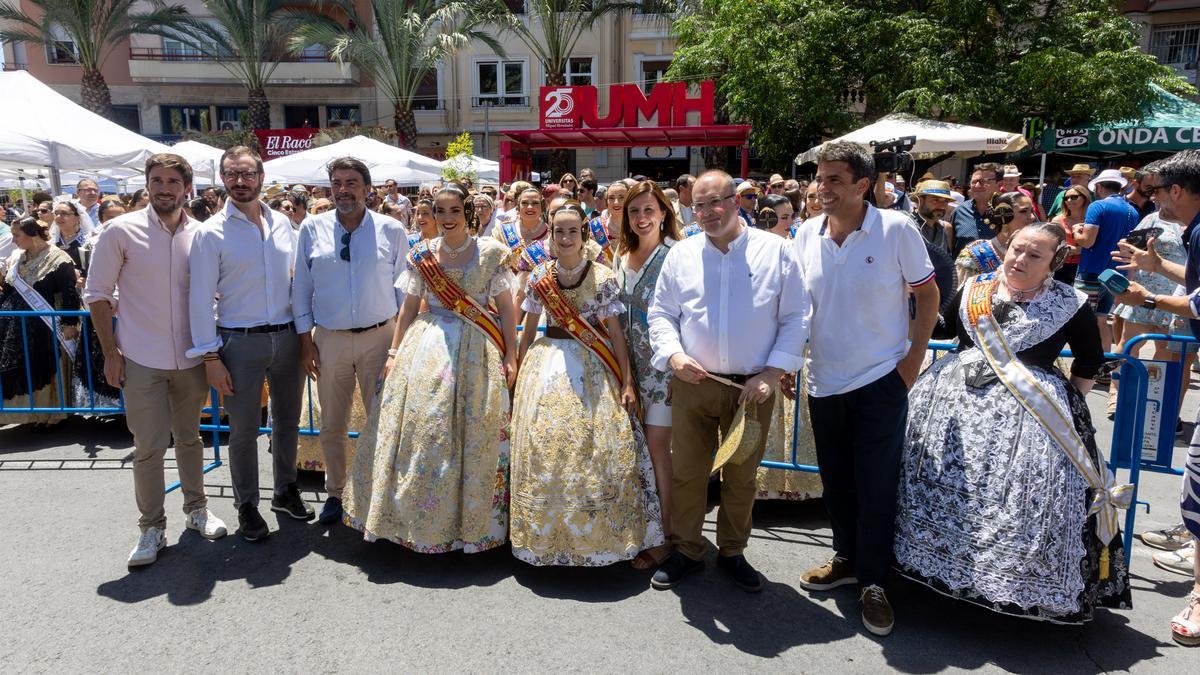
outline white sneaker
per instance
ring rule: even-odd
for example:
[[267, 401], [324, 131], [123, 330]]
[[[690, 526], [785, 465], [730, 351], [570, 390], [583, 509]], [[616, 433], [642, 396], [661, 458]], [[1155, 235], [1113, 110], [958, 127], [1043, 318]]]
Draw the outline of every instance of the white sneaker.
[[1184, 575], [1190, 577], [1194, 576], [1195, 554], [1194, 549], [1191, 548], [1184, 550], [1154, 553], [1153, 557], [1153, 561], [1156, 566], [1162, 569]]
[[144, 566], [156, 562], [158, 551], [164, 548], [166, 544], [163, 529], [156, 527], [150, 527], [141, 534], [137, 544], [129, 555], [127, 563], [130, 567]]
[[1144, 532], [1137, 536], [1148, 546], [1165, 551], [1175, 551], [1191, 545], [1192, 537], [1185, 524], [1181, 523], [1173, 527], [1165, 529]]
[[214, 540], [226, 536], [227, 530], [225, 523], [205, 507], [201, 507], [188, 513], [186, 519], [186, 528], [197, 531], [203, 537], [210, 540]]

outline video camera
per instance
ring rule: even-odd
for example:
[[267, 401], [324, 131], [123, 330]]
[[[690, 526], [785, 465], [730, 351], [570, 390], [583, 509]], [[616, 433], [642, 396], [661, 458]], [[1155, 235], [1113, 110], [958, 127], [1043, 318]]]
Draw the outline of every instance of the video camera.
[[881, 142], [872, 141], [870, 144], [874, 150], [873, 157], [876, 171], [880, 173], [911, 173], [913, 165], [913, 159], [909, 151], [915, 146], [916, 136], [906, 136]]

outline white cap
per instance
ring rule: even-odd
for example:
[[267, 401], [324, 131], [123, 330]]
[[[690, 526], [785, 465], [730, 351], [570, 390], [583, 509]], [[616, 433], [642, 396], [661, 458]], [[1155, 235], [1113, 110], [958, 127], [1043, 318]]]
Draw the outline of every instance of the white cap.
[[1121, 175], [1120, 171], [1116, 169], [1105, 169], [1090, 180], [1088, 184], [1088, 189], [1094, 193], [1097, 184], [1105, 182], [1117, 183], [1122, 188], [1126, 187], [1128, 183], [1127, 179]]

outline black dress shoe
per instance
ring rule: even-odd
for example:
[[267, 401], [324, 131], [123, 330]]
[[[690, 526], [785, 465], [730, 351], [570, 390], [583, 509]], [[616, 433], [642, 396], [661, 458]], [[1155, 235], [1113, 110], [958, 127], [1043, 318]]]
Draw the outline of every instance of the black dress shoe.
[[312, 520], [315, 516], [315, 512], [309, 505], [305, 503], [295, 483], [291, 483], [286, 489], [284, 493], [274, 495], [271, 502], [271, 510], [277, 512], [286, 514], [297, 520]]
[[334, 524], [340, 520], [343, 514], [343, 508], [342, 501], [338, 498], [332, 497], [328, 497], [318, 518], [319, 523], [325, 525], [330, 525]]
[[704, 567], [703, 560], [693, 560], [676, 550], [656, 571], [651, 580], [651, 586], [656, 589], [663, 590], [669, 589], [680, 583], [688, 575]]
[[722, 569], [739, 587], [748, 592], [760, 592], [762, 588], [762, 580], [760, 575], [748, 562], [744, 556], [740, 555], [726, 557], [718, 556], [717, 563], [718, 568]]
[[239, 531], [244, 540], [251, 542], [256, 542], [266, 538], [269, 534], [269, 529], [266, 522], [259, 513], [255, 505], [247, 503], [240, 506], [238, 515], [239, 523]]

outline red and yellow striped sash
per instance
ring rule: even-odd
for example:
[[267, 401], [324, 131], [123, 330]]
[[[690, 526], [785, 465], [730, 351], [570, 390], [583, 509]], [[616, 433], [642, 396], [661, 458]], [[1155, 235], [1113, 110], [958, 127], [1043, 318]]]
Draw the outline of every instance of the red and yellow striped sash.
[[449, 277], [428, 246], [428, 242], [422, 241], [410, 251], [409, 260], [442, 305], [482, 331], [499, 350], [502, 357], [505, 352], [505, 341], [502, 329], [497, 319]]

